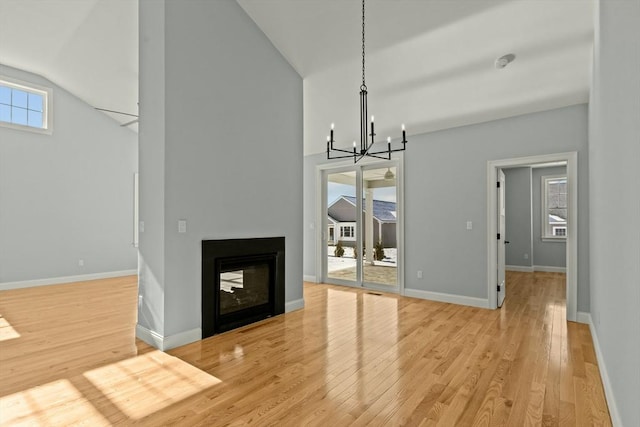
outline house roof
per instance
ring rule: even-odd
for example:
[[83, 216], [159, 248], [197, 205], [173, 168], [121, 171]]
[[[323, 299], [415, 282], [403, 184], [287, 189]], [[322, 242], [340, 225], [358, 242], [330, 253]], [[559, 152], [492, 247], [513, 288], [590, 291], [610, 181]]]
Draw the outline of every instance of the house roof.
[[[373, 199], [373, 217], [378, 220], [382, 222], [395, 222], [397, 218], [396, 217], [396, 203], [392, 202], [377, 200]], [[356, 198], [351, 196], [341, 196], [334, 204], [338, 202], [340, 199], [344, 199], [350, 203], [355, 206], [356, 204]], [[364, 199], [363, 201], [363, 207], [364, 205]]]
[[563, 218], [559, 216], [551, 214], [548, 215], [549, 219], [549, 223], [556, 224], [566, 224], [566, 219]]

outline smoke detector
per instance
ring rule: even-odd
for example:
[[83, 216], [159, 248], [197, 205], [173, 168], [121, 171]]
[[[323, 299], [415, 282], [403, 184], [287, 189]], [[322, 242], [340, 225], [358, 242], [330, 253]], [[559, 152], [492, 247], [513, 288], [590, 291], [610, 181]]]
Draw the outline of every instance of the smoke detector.
[[495, 64], [494, 64], [496, 69], [502, 69], [506, 67], [509, 63], [513, 62], [515, 58], [515, 54], [510, 53], [500, 57], [495, 60]]

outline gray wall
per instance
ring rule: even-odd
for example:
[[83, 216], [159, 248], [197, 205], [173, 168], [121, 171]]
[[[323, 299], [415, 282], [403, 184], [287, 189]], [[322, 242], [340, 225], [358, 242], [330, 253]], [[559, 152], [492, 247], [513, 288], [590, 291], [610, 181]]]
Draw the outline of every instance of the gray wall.
[[[162, 335], [167, 336], [201, 327], [201, 240], [210, 239], [286, 236], [285, 301], [290, 302], [302, 298], [302, 85], [302, 80], [234, 0], [206, 1], [167, 1], [164, 10], [164, 35], [164, 50], [140, 57], [150, 62], [141, 78], [142, 82], [153, 71], [150, 67], [162, 54], [164, 61], [164, 82], [156, 81], [164, 95], [165, 112], [145, 118], [149, 102], [141, 91], [141, 126], [164, 128], [164, 227], [153, 232], [164, 239], [164, 285], [141, 281], [141, 288], [155, 287], [164, 291], [164, 308], [150, 307], [147, 312], [164, 311]], [[143, 1], [140, 9], [141, 21], [159, 5], [157, 1]], [[145, 134], [141, 131], [141, 164], [153, 148], [155, 141], [143, 141]], [[177, 233], [178, 219], [187, 219], [187, 233]], [[144, 219], [154, 205], [145, 206]], [[140, 241], [149, 238], [146, 229]], [[141, 179], [147, 179], [141, 167]]]
[[533, 255], [532, 243], [531, 198], [531, 168], [527, 167], [519, 167], [521, 168], [504, 169], [505, 177], [505, 229], [506, 239], [510, 242], [506, 247], [505, 253], [506, 265], [511, 266], [516, 266], [531, 267]]
[[[554, 241], [542, 241], [542, 221], [541, 176], [558, 175], [566, 174], [566, 167], [562, 167], [544, 168], [532, 168], [532, 199], [533, 203], [532, 207], [533, 217], [533, 262], [535, 266], [566, 267], [566, 240]], [[582, 210], [578, 215], [582, 215]]]
[[[447, 293], [487, 299], [487, 236], [486, 175], [487, 161], [492, 160], [573, 151], [578, 151], [579, 207], [580, 211], [578, 249], [578, 311], [589, 310], [588, 181], [587, 125], [587, 105], [578, 105], [569, 107], [420, 135], [411, 136], [408, 147], [411, 154], [405, 157], [405, 288]], [[316, 172], [315, 165], [326, 162], [326, 154], [305, 155], [305, 256], [304, 275], [315, 276], [315, 192]], [[466, 221], [473, 221], [473, 230], [466, 230]], [[424, 272], [424, 279], [416, 279], [418, 269]]]
[[165, 239], [164, 232], [165, 210], [165, 44], [164, 36], [165, 26], [164, 0], [140, 0], [139, 5], [139, 172], [139, 217], [141, 224], [139, 238], [139, 289], [138, 324], [162, 335], [164, 331], [165, 272]]
[[620, 424], [628, 427], [640, 425], [640, 296], [640, 167], [640, 72], [640, 1], [600, 1], [596, 21], [593, 77], [589, 119], [590, 190], [591, 288], [591, 312], [596, 339], [599, 343], [608, 377], [612, 395], [608, 395], [612, 415], [619, 414]]
[[[58, 86], [39, 76], [12, 68], [0, 65], [0, 75], [53, 88], [53, 135], [48, 135], [0, 127], [0, 283], [135, 269], [137, 262], [136, 249], [132, 247], [133, 235], [133, 175], [137, 170], [137, 135], [96, 110]], [[84, 267], [78, 265], [79, 259], [84, 259]]]

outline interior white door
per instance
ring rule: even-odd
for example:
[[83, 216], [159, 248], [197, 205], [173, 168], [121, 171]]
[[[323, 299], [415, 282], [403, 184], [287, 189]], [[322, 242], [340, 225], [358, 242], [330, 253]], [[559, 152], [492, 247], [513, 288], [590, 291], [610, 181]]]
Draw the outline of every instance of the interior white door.
[[505, 201], [505, 175], [501, 168], [498, 171], [497, 194], [498, 230], [497, 261], [497, 306], [501, 307], [506, 296], [505, 275]]

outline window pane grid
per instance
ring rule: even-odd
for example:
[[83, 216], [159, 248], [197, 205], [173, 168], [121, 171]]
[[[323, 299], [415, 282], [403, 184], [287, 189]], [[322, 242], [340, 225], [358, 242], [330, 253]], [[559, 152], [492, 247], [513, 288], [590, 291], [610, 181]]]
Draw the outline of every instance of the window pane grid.
[[543, 213], [544, 223], [543, 237], [566, 237], [567, 225], [567, 181], [566, 177], [543, 177], [544, 202], [545, 201]]
[[45, 101], [45, 97], [42, 93], [32, 92], [5, 85], [0, 82], [0, 121], [13, 124], [41, 129], [44, 127]]

